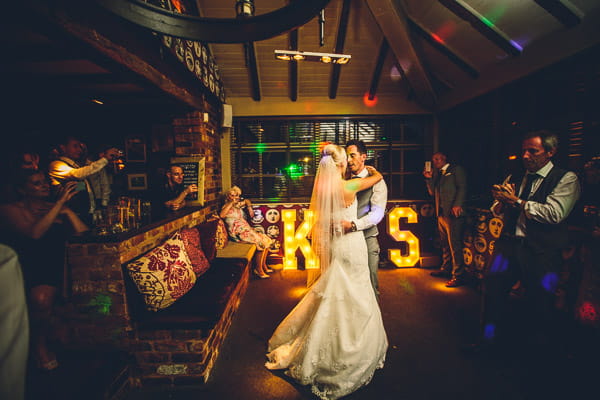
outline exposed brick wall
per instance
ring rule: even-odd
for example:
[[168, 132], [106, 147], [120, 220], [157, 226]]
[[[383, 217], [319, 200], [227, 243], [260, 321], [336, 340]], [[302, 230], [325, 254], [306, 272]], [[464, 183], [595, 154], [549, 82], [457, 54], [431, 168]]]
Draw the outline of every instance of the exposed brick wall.
[[104, 344], [122, 347], [129, 331], [132, 327], [126, 301], [122, 265], [154, 248], [165, 240], [174, 232], [182, 227], [193, 226], [203, 221], [213, 211], [208, 206], [146, 232], [136, 235], [117, 243], [70, 243], [67, 247], [67, 260], [70, 279], [70, 317], [73, 321], [72, 326], [72, 345], [87, 345]]
[[239, 305], [246, 291], [249, 280], [249, 270], [247, 267], [244, 273], [231, 297], [225, 310], [218, 323], [213, 329], [205, 330], [198, 329], [180, 330], [148, 330], [132, 332], [130, 342], [137, 363], [132, 370], [132, 384], [136, 386], [189, 384], [195, 382], [196, 384], [204, 382], [208, 379], [212, 368], [219, 354], [219, 350], [226, 336], [232, 321], [233, 316]]
[[175, 137], [175, 153], [179, 156], [188, 156], [194, 154], [199, 154], [205, 157], [205, 200], [207, 205], [211, 205], [217, 208], [218, 197], [222, 191], [221, 182], [221, 165], [220, 142], [218, 119], [220, 115], [212, 104], [205, 102], [205, 111], [209, 116], [209, 122], [205, 123], [203, 119], [203, 112], [199, 111], [195, 111], [187, 113], [178, 118], [174, 118], [172, 123]]
[[203, 112], [195, 111], [175, 117], [172, 121], [175, 138], [175, 152], [178, 157], [199, 154], [205, 157], [205, 207], [145, 232], [115, 243], [70, 243], [67, 247], [67, 261], [69, 305], [67, 309], [72, 335], [70, 343], [72, 347], [92, 347], [105, 346], [126, 350], [135, 355], [136, 366], [132, 370], [132, 380], [135, 385], [150, 383], [157, 384], [172, 384], [205, 381], [218, 355], [218, 350], [224, 339], [231, 323], [232, 317], [247, 287], [249, 276], [248, 268], [239, 283], [221, 319], [213, 329], [207, 331], [197, 330], [175, 330], [137, 331], [128, 311], [122, 265], [154, 248], [165, 240], [174, 232], [183, 227], [196, 225], [218, 210], [221, 187], [221, 169], [220, 140], [217, 123], [219, 115], [214, 106], [205, 101], [205, 110], [209, 115], [209, 123], [204, 123]]

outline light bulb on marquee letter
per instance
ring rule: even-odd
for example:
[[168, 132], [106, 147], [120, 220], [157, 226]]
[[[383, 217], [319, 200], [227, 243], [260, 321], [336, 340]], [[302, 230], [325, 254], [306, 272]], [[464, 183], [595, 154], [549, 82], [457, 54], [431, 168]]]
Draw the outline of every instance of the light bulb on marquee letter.
[[299, 247], [305, 258], [305, 269], [315, 269], [319, 268], [319, 262], [307, 238], [307, 236], [311, 229], [313, 224], [313, 212], [309, 210], [304, 210], [304, 220], [295, 232], [296, 210], [282, 210], [282, 219], [284, 223], [284, 254], [283, 269], [297, 269], [297, 259], [294, 254]]
[[418, 223], [418, 215], [411, 207], [396, 207], [388, 213], [388, 233], [396, 242], [406, 242], [408, 246], [408, 256], [403, 256], [400, 249], [388, 249], [388, 258], [398, 267], [408, 267], [413, 266], [419, 261], [420, 253], [419, 239], [410, 231], [404, 231], [400, 230], [400, 218], [407, 218], [408, 223]]

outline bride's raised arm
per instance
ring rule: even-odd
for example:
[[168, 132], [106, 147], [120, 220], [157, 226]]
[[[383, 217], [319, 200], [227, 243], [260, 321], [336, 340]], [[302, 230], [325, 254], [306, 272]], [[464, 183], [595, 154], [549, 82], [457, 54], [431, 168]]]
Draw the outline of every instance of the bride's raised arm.
[[355, 178], [344, 181], [344, 188], [354, 194], [369, 188], [373, 186], [378, 182], [384, 178], [374, 167], [370, 166], [365, 166], [369, 173], [369, 176], [362, 178]]

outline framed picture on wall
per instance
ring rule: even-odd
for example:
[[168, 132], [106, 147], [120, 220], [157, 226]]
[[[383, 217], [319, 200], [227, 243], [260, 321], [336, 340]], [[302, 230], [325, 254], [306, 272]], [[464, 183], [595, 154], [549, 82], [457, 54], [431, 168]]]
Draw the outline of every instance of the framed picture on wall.
[[128, 174], [127, 177], [128, 186], [128, 190], [132, 191], [137, 190], [147, 190], [148, 185], [147, 184], [147, 174], [143, 173], [138, 173], [140, 174]]
[[125, 139], [125, 154], [127, 162], [146, 162], [146, 145], [144, 137], [132, 136]]
[[201, 156], [191, 156], [189, 157], [172, 157], [170, 160], [172, 164], [178, 164], [182, 168], [184, 173], [183, 184], [185, 186], [192, 184], [196, 184], [198, 189], [197, 193], [190, 193], [186, 198], [188, 204], [197, 205], [204, 205], [205, 168], [205, 157]]

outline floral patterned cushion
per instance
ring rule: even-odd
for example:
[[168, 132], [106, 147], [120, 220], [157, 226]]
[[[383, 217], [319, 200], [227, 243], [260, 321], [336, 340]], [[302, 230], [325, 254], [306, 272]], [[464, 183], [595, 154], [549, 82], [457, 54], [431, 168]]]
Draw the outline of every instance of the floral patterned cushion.
[[198, 277], [208, 270], [210, 266], [210, 264], [201, 246], [200, 239], [200, 234], [197, 228], [183, 228], [181, 231], [181, 236], [185, 246], [185, 249], [190, 260], [192, 268], [196, 275]]
[[218, 219], [211, 219], [213, 220], [208, 220], [196, 226], [200, 234], [200, 240], [203, 251], [210, 263], [215, 258], [217, 249], [216, 248], [216, 232], [218, 228]]
[[228, 243], [229, 238], [228, 234], [227, 229], [224, 222], [221, 218], [218, 218], [218, 222], [215, 239], [216, 237], [216, 249], [219, 250], [224, 248]]
[[179, 232], [176, 232], [164, 243], [126, 266], [129, 274], [144, 298], [147, 308], [152, 311], [157, 311], [169, 307], [191, 289], [196, 281], [196, 275], [186, 252], [184, 243]]

